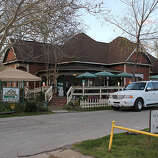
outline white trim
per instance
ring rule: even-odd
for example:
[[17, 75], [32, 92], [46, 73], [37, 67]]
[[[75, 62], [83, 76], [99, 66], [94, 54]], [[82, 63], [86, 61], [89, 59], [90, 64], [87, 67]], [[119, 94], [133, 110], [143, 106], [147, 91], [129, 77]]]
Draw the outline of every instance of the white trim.
[[[128, 61], [133, 54], [135, 53], [136, 49], [136, 47], [132, 52], [127, 58], [125, 61]], [[146, 51], [144, 52], [145, 51], [141, 52], [144, 53], [147, 57], [149, 59], [150, 63], [152, 63], [150, 58], [147, 52]], [[143, 65], [143, 64], [142, 63], [142, 65]]]
[[[87, 64], [100, 65], [104, 65], [105, 66], [110, 65], [114, 65], [127, 64], [136, 64], [132, 62], [122, 62], [107, 64], [99, 63], [91, 62], [77, 61], [70, 61], [66, 62], [62, 62], [57, 64], [59, 65], [71, 63], [80, 63]], [[143, 65], [148, 66], [146, 65], [150, 65], [152, 64], [147, 64], [137, 63], [137, 64], [138, 65]]]
[[144, 52], [147, 56], [151, 64], [152, 64], [152, 62], [147, 52]]
[[58, 63], [59, 65], [63, 64], [74, 63], [81, 63], [90, 64], [99, 65], [97, 64], [102, 65], [107, 65], [109, 64], [99, 63], [93, 62], [79, 61], [69, 61], [65, 62]]
[[16, 59], [15, 61], [11, 61], [3, 63], [5, 65], [13, 63], [18, 62]]
[[[13, 50], [13, 53], [16, 59], [17, 59], [17, 57], [15, 53], [15, 51], [13, 47], [7, 49], [10, 49], [8, 52], [9, 54], [10, 50]], [[3, 59], [3, 63], [7, 52], [7, 50], [6, 51]], [[7, 63], [16, 61], [15, 59], [14, 61], [4, 62]]]
[[88, 64], [101, 65], [107, 66], [108, 65], [115, 65], [124, 64], [126, 62], [113, 63], [109, 64], [99, 63], [92, 62], [78, 61], [67, 61], [69, 62], [64, 62], [58, 63], [59, 65], [71, 63], [79, 63]]
[[148, 64], [136, 63], [131, 62], [127, 62], [124, 64], [129, 64], [134, 65], [132, 64], [137, 65], [148, 66], [152, 66], [152, 64]]
[[127, 58], [125, 61], [128, 61], [131, 56], [135, 53], [136, 49], [136, 47], [132, 52]]
[[74, 63], [79, 63], [88, 64], [101, 65], [105, 65], [103, 66], [109, 65], [113, 65], [124, 64], [126, 62], [113, 63], [109, 64], [99, 63], [93, 62], [79, 61], [67, 61], [69, 62], [64, 62], [58, 63], [59, 65], [63, 64]]
[[[127, 72], [127, 68], [125, 63], [124, 66], [124, 72]], [[124, 85], [126, 85], [126, 78], [124, 78]]]
[[28, 73], [29, 71], [29, 64], [26, 64], [26, 67]]

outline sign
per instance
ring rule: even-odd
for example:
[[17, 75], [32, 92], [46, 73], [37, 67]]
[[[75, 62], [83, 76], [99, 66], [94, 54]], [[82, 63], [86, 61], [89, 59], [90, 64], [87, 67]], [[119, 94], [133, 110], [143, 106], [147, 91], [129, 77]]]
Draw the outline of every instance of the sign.
[[151, 110], [150, 113], [150, 132], [153, 133], [158, 133], [158, 110]]
[[19, 102], [19, 88], [3, 88], [3, 101], [6, 102]]

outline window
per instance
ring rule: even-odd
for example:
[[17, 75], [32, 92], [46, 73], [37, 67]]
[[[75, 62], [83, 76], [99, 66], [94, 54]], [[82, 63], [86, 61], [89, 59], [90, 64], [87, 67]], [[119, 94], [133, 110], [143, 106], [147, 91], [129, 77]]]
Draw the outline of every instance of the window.
[[138, 83], [132, 83], [128, 85], [125, 89], [126, 90], [144, 90], [145, 86], [146, 86], [146, 82], [140, 82]]
[[153, 83], [151, 82], [149, 82], [147, 86], [147, 89], [150, 90], [154, 90]]
[[153, 88], [154, 90], [158, 90], [158, 82], [153, 82], [152, 85], [153, 83]]

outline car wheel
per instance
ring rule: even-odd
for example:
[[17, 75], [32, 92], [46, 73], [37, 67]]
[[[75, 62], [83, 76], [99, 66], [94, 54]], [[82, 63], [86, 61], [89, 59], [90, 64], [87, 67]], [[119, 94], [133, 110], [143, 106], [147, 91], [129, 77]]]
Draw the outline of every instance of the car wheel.
[[135, 110], [137, 111], [141, 111], [143, 108], [143, 100], [141, 99], [137, 99], [135, 102]]
[[120, 107], [116, 107], [112, 106], [112, 109], [116, 111], [120, 109]]

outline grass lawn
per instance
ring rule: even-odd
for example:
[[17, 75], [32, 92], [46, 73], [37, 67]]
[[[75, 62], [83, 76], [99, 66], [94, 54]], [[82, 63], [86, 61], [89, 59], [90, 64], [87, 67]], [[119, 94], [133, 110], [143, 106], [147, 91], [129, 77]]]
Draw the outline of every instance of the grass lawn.
[[108, 152], [109, 138], [109, 136], [93, 140], [90, 140], [84, 141], [73, 146], [73, 149], [78, 151], [85, 155], [90, 155], [96, 158], [158, 158], [158, 138], [142, 135], [132, 135], [125, 133], [121, 133], [123, 134], [115, 134], [113, 139], [112, 148], [111, 152]]
[[51, 112], [30, 112], [28, 113], [14, 113], [6, 114], [2, 114], [1, 113], [0, 118], [13, 117], [17, 117], [28, 116], [41, 115], [50, 114], [54, 114]]

